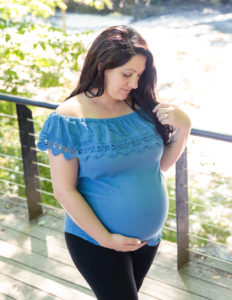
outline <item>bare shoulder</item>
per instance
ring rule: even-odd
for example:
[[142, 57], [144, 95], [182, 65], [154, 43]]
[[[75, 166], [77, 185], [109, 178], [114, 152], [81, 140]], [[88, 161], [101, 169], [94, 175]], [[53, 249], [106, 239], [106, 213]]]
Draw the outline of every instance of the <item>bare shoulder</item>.
[[64, 116], [77, 117], [79, 116], [79, 113], [82, 109], [82, 104], [81, 97], [78, 95], [77, 95], [61, 103], [56, 109], [56, 113]]

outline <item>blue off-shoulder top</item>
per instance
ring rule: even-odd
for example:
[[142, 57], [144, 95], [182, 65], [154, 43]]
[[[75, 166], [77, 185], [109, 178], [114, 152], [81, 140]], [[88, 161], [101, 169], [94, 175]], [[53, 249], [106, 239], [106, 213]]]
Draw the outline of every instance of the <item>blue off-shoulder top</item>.
[[[54, 111], [46, 119], [38, 138], [37, 146], [42, 152], [50, 148], [54, 156], [61, 153], [67, 161], [75, 157], [79, 159], [78, 179], [76, 187], [88, 203], [107, 230], [112, 233], [116, 233], [146, 241], [148, 246], [155, 246], [162, 240], [162, 229], [168, 213], [168, 195], [165, 180], [160, 168], [160, 160], [163, 153], [164, 143], [154, 124], [145, 119], [135, 111], [126, 115], [110, 118], [100, 119], [63, 116]], [[78, 236], [94, 244], [99, 245], [99, 243], [78, 226], [65, 210], [64, 231]], [[150, 118], [141, 108], [140, 112]]]

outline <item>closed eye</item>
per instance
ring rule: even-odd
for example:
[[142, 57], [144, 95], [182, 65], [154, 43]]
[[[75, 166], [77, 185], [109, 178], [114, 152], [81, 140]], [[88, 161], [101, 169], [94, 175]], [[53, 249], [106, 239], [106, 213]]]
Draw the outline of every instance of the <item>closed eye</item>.
[[[122, 75], [127, 78], [131, 77], [131, 73], [130, 75], [124, 74]], [[138, 74], [138, 77], [141, 77], [141, 74]]]
[[123, 74], [123, 76], [127, 78], [131, 77], [131, 75]]

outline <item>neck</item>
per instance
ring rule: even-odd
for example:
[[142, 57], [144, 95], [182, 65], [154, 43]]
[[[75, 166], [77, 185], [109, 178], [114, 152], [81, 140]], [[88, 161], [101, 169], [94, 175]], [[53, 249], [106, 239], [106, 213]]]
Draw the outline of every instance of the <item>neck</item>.
[[[104, 94], [98, 97], [91, 98], [87, 98], [90, 99], [88, 100], [95, 104], [100, 105], [103, 109], [108, 110], [115, 110], [119, 109], [119, 110], [123, 107], [125, 107], [125, 103], [127, 105], [125, 100], [117, 100], [110, 97], [105, 93]], [[94, 93], [97, 91], [93, 90], [91, 91]]]

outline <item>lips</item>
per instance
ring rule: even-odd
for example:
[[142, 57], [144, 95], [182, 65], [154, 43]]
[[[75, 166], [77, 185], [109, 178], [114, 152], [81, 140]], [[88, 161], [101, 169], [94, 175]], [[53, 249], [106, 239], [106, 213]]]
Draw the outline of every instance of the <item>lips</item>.
[[124, 92], [129, 93], [130, 93], [131, 90], [122, 89]]

